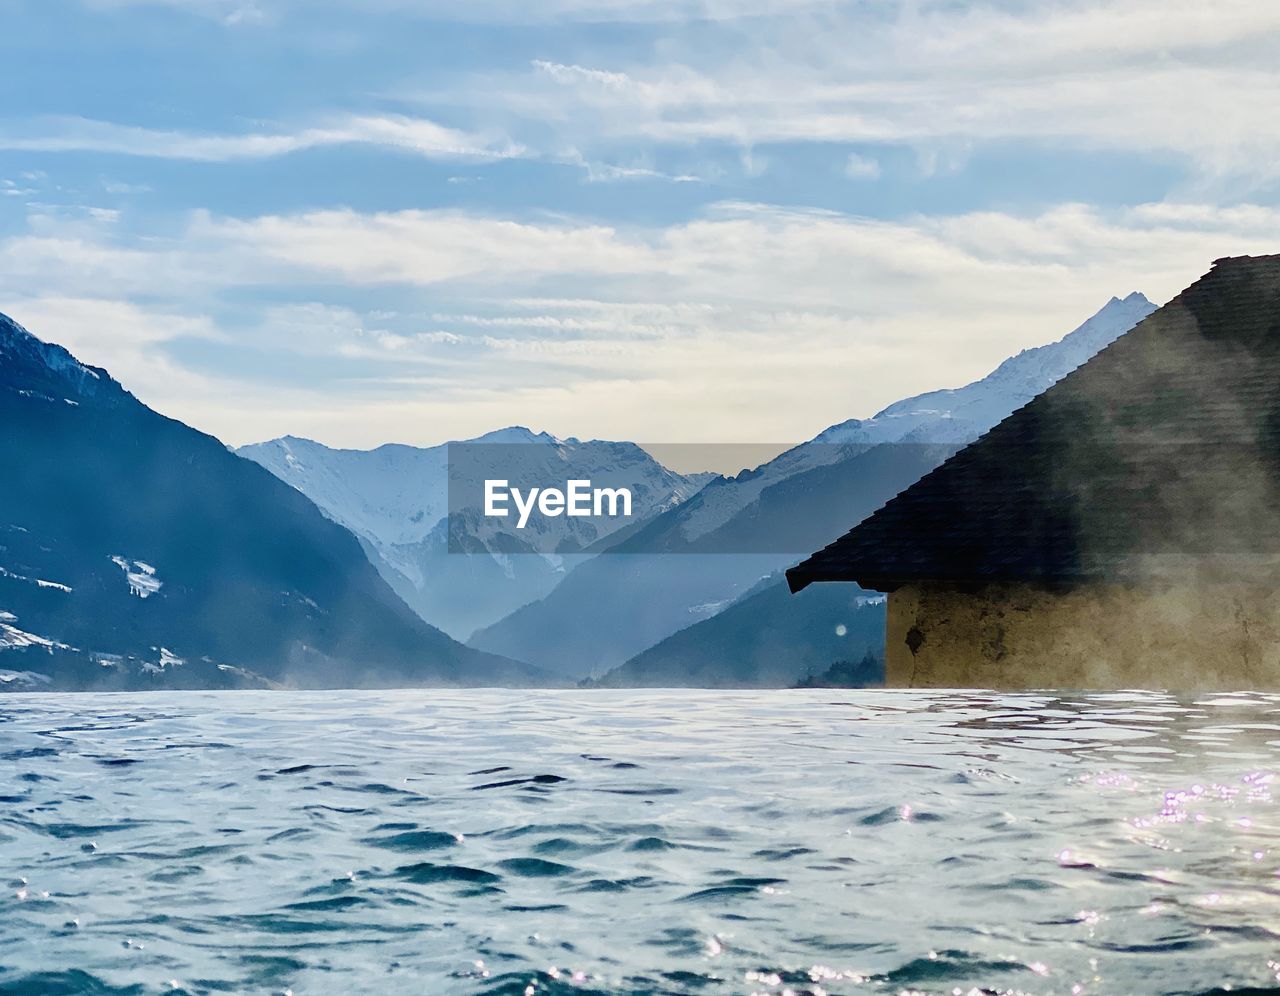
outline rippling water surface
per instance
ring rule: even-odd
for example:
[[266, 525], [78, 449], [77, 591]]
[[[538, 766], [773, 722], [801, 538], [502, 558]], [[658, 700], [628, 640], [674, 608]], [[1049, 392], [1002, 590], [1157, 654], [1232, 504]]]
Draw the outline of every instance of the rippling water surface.
[[859, 993], [863, 992], [1192, 993], [1280, 985], [1280, 826], [1271, 773], [1280, 763], [1280, 697], [1250, 694], [1181, 699], [1149, 693], [1091, 695], [796, 691], [776, 692], [374, 692], [12, 696], [0, 701], [0, 875], [0, 993], [593, 993]]

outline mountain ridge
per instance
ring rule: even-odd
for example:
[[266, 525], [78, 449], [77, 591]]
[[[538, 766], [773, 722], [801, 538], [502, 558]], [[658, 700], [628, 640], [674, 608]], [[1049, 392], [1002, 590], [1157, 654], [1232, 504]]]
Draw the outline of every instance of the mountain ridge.
[[[752, 625], [749, 613], [732, 605], [761, 578], [787, 566], [835, 538], [962, 445], [969, 442], [1136, 324], [1156, 307], [1137, 291], [1123, 298], [1114, 297], [1079, 326], [1050, 343], [1014, 354], [984, 377], [958, 388], [923, 393], [888, 406], [871, 418], [840, 422], [746, 474], [712, 482], [689, 502], [663, 514], [645, 527], [645, 537], [629, 537], [612, 553], [581, 565], [547, 596], [472, 636], [470, 645], [500, 653], [522, 646], [533, 662], [599, 678], [687, 626], [712, 626], [716, 612], [697, 617], [696, 607], [722, 603], [740, 626]], [[789, 532], [792, 548], [730, 553], [764, 523]], [[885, 474], [880, 491], [858, 484], [868, 474]], [[898, 449], [892, 457], [875, 453], [887, 444]], [[857, 502], [844, 503], [843, 495], [857, 493]]]
[[[339, 449], [296, 437], [282, 437], [236, 450], [310, 497], [326, 515], [354, 532], [386, 581], [426, 620], [460, 638], [549, 592], [592, 549], [607, 541], [608, 537], [689, 498], [712, 474], [681, 475], [667, 469], [634, 442], [560, 437], [513, 425], [477, 437], [423, 448], [393, 443], [370, 449]], [[634, 513], [630, 520], [540, 519], [522, 531], [486, 518], [456, 494], [480, 495], [480, 481], [491, 476], [526, 485], [584, 477], [597, 485], [626, 486], [633, 494]]]
[[0, 316], [0, 454], [12, 469], [0, 484], [0, 672], [23, 677], [0, 681], [3, 687], [231, 687], [245, 684], [350, 685], [529, 683], [548, 679], [528, 665], [467, 649], [418, 619], [379, 577], [350, 533], [326, 519], [309, 500], [214, 438], [146, 407], [102, 369], [82, 364], [65, 348], [40, 339], [7, 316]]

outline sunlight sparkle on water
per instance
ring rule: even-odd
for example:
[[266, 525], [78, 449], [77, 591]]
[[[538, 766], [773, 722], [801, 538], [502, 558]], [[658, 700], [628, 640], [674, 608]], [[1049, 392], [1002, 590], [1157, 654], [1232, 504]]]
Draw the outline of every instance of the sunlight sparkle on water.
[[0, 986], [38, 991], [59, 985], [42, 950], [108, 996], [208, 983], [222, 991], [383, 993], [394, 990], [511, 993], [688, 991], [812, 996], [864, 986], [879, 992], [1182, 992], [1275, 985], [1278, 976], [1271, 925], [1280, 924], [1274, 844], [1280, 825], [1270, 787], [1280, 754], [1273, 721], [1280, 696], [1245, 695], [1207, 702], [1145, 692], [1078, 696], [948, 692], [470, 692], [17, 696], [0, 701], [6, 903], [0, 905]]

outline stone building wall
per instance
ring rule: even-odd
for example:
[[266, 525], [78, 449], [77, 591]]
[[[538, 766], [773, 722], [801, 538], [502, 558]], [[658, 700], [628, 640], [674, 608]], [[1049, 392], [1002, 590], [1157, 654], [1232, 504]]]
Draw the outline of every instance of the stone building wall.
[[1029, 585], [992, 585], [976, 590], [929, 584], [909, 584], [889, 594], [885, 677], [890, 687], [1073, 688], [1280, 689], [1280, 589], [1264, 583], [1227, 582], [1207, 585], [1200, 581], [1141, 586], [1098, 583], [1061, 591]]

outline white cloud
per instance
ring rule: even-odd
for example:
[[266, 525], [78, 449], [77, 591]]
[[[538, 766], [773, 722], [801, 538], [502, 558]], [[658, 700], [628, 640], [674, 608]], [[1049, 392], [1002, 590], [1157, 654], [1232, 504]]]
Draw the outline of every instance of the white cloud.
[[509, 121], [533, 120], [554, 126], [561, 137], [586, 151], [670, 143], [728, 142], [751, 149], [772, 143], [813, 142], [914, 145], [922, 149], [922, 163], [955, 164], [973, 144], [1019, 140], [1073, 148], [1178, 157], [1205, 178], [1234, 177], [1257, 181], [1280, 177], [1280, 132], [1271, 121], [1280, 102], [1280, 74], [1274, 55], [1280, 44], [1280, 5], [1234, 0], [1209, 5], [1193, 0], [1059, 0], [1053, 3], [851, 5], [795, 10], [786, 18], [767, 18], [685, 38], [673, 31], [649, 59], [632, 53], [620, 63], [534, 61], [529, 72], [500, 81], [477, 80], [478, 91], [456, 95], [476, 108], [506, 108]]
[[871, 180], [879, 178], [882, 172], [879, 161], [873, 158], [852, 153], [847, 157], [843, 173], [847, 178], [858, 180]]
[[[456, 212], [316, 212], [241, 220], [197, 215], [179, 239], [122, 243], [117, 226], [80, 221], [64, 233], [49, 219], [38, 233], [0, 243], [0, 302], [39, 334], [70, 342], [88, 361], [105, 364], [156, 407], [236, 442], [290, 431], [352, 446], [393, 440], [433, 442], [521, 421], [562, 434], [676, 441], [786, 441], [922, 390], [955, 385], [985, 374], [1007, 355], [1066, 333], [1113, 295], [1138, 290], [1163, 301], [1199, 276], [1217, 256], [1273, 251], [1280, 211], [1256, 205], [1221, 211], [1200, 204], [1160, 203], [1109, 212], [1072, 203], [1029, 215], [982, 212], [883, 221], [835, 213], [726, 203], [691, 221], [664, 227], [607, 227], [567, 219], [513, 220]], [[217, 338], [231, 347], [305, 357], [304, 372], [260, 382], [251, 364], [236, 384], [175, 367], [163, 345], [179, 336]], [[271, 306], [250, 314], [226, 304], [248, 295], [296, 298], [305, 293], [312, 303]], [[119, 296], [110, 306], [76, 297], [89, 281]], [[378, 312], [363, 288], [379, 290]]]
[[[799, 142], [856, 144], [868, 158], [874, 145], [913, 145], [924, 174], [956, 167], [980, 144], [1013, 142], [1175, 159], [1201, 179], [1262, 184], [1280, 178], [1280, 132], [1271, 121], [1280, 102], [1280, 5], [1252, 0], [1008, 0], [1000, 3], [890, 2], [869, 4], [816, 0], [493, 0], [467, 4], [370, 0], [412, 31], [420, 18], [488, 22], [651, 21], [633, 44], [602, 60], [597, 47], [576, 52], [573, 38], [556, 36], [559, 59], [533, 50], [531, 62], [508, 66], [488, 62], [471, 75], [426, 73], [424, 102], [449, 105], [454, 128], [407, 115], [359, 114], [258, 133], [209, 134], [151, 129], [80, 119], [17, 123], [0, 130], [0, 148], [47, 151], [75, 150], [208, 161], [256, 159], [332, 145], [363, 144], [437, 158], [496, 158], [527, 155], [586, 167], [589, 179], [688, 179], [661, 169], [663, 146], [726, 143], [742, 147], [744, 168], [754, 175], [765, 167], [767, 145]], [[242, 12], [306, 16], [307, 7], [292, 0], [147, 0], [225, 19]], [[421, 88], [409, 81], [386, 88], [385, 97], [402, 101]], [[327, 0], [351, 13], [369, 7], [346, 0]], [[127, 6], [135, 0], [92, 0], [98, 6]]]
[[[401, 115], [347, 116], [324, 126], [257, 133], [210, 134], [152, 129], [81, 118], [59, 118], [12, 122], [0, 127], [0, 149], [24, 152], [81, 152], [203, 162], [229, 162], [274, 158], [317, 148], [347, 145], [367, 145], [413, 154], [429, 159], [492, 160], [533, 157], [540, 154], [495, 133], [474, 133], [448, 128], [425, 119]], [[620, 164], [588, 159], [577, 149], [543, 155], [547, 160], [582, 169], [591, 183], [627, 180], [659, 180], [678, 183], [699, 181], [700, 177], [686, 173], [669, 173], [642, 162]], [[102, 181], [107, 193], [124, 194], [149, 191], [149, 185]], [[0, 181], [0, 194], [19, 194], [11, 180]], [[477, 182], [478, 177], [456, 176], [447, 182], [461, 184]]]
[[248, 252], [265, 274], [287, 272], [302, 278], [338, 279], [355, 284], [403, 283], [422, 286], [467, 279], [490, 282], [515, 275], [529, 276], [577, 271], [624, 274], [633, 271], [638, 259], [632, 243], [609, 226], [522, 222], [451, 211], [404, 211], [367, 214], [344, 208], [289, 216], [266, 216], [247, 221], [199, 216], [188, 233], [194, 244], [210, 251]]
[[205, 316], [184, 314], [173, 310], [158, 310], [120, 299], [43, 295], [6, 298], [3, 309], [41, 338], [61, 344], [83, 361], [105, 368], [144, 401], [163, 406], [181, 397], [206, 398], [222, 393], [225, 398], [227, 385], [189, 370], [170, 359], [161, 346], [179, 338], [216, 338], [218, 334], [212, 321]]
[[254, 3], [243, 0], [84, 0], [87, 6], [106, 9], [168, 6], [233, 24], [261, 21], [290, 10], [306, 14], [316, 6], [347, 7], [357, 12], [394, 11], [429, 20], [450, 20], [480, 23], [544, 23], [573, 19], [591, 22], [683, 22], [693, 20], [730, 21], [745, 18], [782, 15], [802, 8], [835, 6], [841, 0], [542, 0], [534, 4], [521, 0], [476, 0], [462, 5], [449, 0], [305, 0], [258, 0]]
[[26, 199], [37, 193], [35, 188], [22, 184], [12, 179], [4, 178], [0, 180], [0, 196]]
[[[174, 8], [217, 20], [229, 26], [253, 24], [266, 20], [266, 12], [263, 5], [255, 0], [83, 0], [85, 6], [96, 9], [110, 10], [138, 7]], [[265, 4], [272, 0], [263, 0]]]
[[[1112, 295], [1140, 289], [1159, 301], [1178, 291], [1221, 255], [1277, 250], [1280, 211], [1261, 205], [1214, 206], [1279, 178], [1280, 5], [1249, 0], [1028, 0], [847, 3], [824, 0], [422, 0], [85, 0], [97, 8], [165, 5], [241, 26], [282, 24], [320, 4], [399, 12], [412, 27], [422, 18], [499, 22], [648, 22], [629, 45], [594, 46], [596, 33], [534, 31], [512, 66], [479, 66], [473, 76], [427, 73], [429, 113], [309, 116], [264, 129], [223, 132], [155, 129], [81, 118], [12, 119], [0, 126], [0, 148], [232, 163], [355, 144], [445, 161], [531, 157], [572, 167], [594, 182], [712, 180], [725, 151], [682, 148], [728, 142], [746, 174], [786, 173], [788, 143], [831, 143], [824, 160], [853, 180], [870, 181], [913, 157], [884, 147], [908, 146], [922, 175], [960, 170], [986, 145], [1117, 152], [1188, 166], [1200, 185], [1182, 187], [1178, 199], [1113, 210], [1068, 203], [1028, 212], [984, 211], [877, 219], [749, 204], [721, 204], [679, 224], [609, 224], [548, 215], [499, 216], [472, 211], [328, 209], [234, 217], [205, 213], [153, 222], [98, 209], [71, 213], [29, 204], [27, 229], [0, 239], [0, 308], [109, 368], [154, 406], [237, 441], [291, 431], [362, 446], [396, 438], [428, 443], [520, 420], [564, 434], [657, 439], [795, 439], [908, 394], [980, 376], [1011, 352], [1061, 335]], [[239, 350], [245, 375], [233, 381], [178, 364], [175, 342], [195, 337]], [[57, 184], [29, 174], [0, 182], [3, 201], [26, 199]], [[274, 355], [275, 365], [244, 361], [252, 348]], [[404, 107], [409, 84], [378, 105]], [[112, 195], [148, 189], [101, 180]]]
[[524, 155], [523, 147], [499, 137], [473, 134], [442, 126], [426, 119], [397, 115], [349, 116], [326, 125], [278, 132], [231, 134], [206, 134], [150, 129], [79, 118], [58, 118], [32, 122], [11, 123], [0, 131], [0, 149], [46, 152], [93, 152], [155, 158], [217, 162], [270, 158], [324, 146], [369, 145], [399, 150], [429, 158], [499, 159]]

